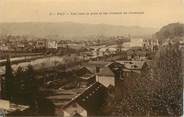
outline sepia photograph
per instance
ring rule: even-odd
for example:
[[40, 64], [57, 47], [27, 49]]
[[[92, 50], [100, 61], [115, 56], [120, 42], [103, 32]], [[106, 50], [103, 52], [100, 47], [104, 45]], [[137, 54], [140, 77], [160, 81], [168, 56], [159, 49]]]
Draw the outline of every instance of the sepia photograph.
[[183, 102], [184, 55], [184, 0], [0, 0], [0, 117], [17, 116], [17, 117], [30, 116], [71, 117], [87, 117], [94, 116], [121, 117], [182, 117], [184, 111], [183, 106]]

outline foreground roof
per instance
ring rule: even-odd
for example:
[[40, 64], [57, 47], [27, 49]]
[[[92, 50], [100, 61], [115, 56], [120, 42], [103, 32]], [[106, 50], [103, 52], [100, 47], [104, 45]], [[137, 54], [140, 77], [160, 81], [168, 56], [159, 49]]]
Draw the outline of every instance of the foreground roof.
[[76, 103], [77, 103], [82, 107], [87, 110], [88, 114], [91, 115], [92, 115], [98, 111], [99, 111], [99, 109], [104, 102], [107, 91], [107, 88], [105, 87], [101, 84], [97, 82], [96, 82], [93, 84], [84, 91], [84, 92], [77, 96], [67, 104], [64, 107], [63, 105], [63, 109], [68, 108], [71, 104]]

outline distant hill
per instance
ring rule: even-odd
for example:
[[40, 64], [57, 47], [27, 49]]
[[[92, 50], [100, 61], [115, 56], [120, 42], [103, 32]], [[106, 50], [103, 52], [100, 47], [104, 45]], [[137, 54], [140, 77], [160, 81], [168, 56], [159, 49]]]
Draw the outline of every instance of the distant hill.
[[184, 24], [178, 23], [172, 23], [170, 24], [169, 24], [163, 27], [157, 32], [155, 34], [156, 38], [158, 38], [160, 42], [161, 43], [165, 41], [166, 39], [170, 38], [171, 39], [175, 39], [175, 37], [180, 37], [184, 36]]
[[0, 34], [7, 34], [26, 35], [31, 35], [40, 37], [55, 36], [60, 38], [61, 37], [78, 37], [94, 35], [98, 35], [111, 36], [129, 34], [135, 36], [145, 36], [154, 34], [157, 30], [158, 29], [152, 28], [141, 27], [135, 26], [118, 26], [114, 25], [98, 24], [86, 24], [69, 22], [57, 23], [33, 23], [29, 22], [31, 23], [0, 23]]

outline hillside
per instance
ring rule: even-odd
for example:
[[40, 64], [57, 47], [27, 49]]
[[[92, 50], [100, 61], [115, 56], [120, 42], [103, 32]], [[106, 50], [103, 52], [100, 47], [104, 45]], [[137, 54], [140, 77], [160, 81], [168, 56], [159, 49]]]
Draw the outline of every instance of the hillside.
[[155, 34], [156, 38], [158, 38], [161, 44], [163, 42], [167, 39], [170, 38], [171, 39], [175, 39], [175, 37], [180, 37], [184, 36], [184, 24], [178, 23], [172, 23], [170, 24], [169, 24], [163, 27], [156, 33]]
[[29, 22], [27, 23], [0, 23], [0, 34], [8, 34], [25, 35], [29, 35], [41, 37], [53, 36], [58, 37], [78, 37], [98, 35], [110, 36], [119, 35], [130, 34], [133, 36], [145, 36], [150, 35], [156, 32], [157, 29], [151, 28], [142, 27], [134, 26], [129, 26], [131, 27], [125, 26], [108, 25], [104, 24], [86, 24], [69, 22], [57, 23], [33, 23]]

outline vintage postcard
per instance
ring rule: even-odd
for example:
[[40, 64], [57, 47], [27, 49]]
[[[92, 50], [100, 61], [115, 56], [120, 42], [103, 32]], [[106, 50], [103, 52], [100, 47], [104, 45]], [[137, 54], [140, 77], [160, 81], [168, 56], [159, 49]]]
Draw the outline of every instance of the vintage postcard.
[[184, 67], [184, 0], [0, 0], [0, 116], [61, 116], [66, 117], [79, 116], [83, 117], [92, 116], [149, 116], [172, 116], [179, 117], [183, 115], [183, 89]]

